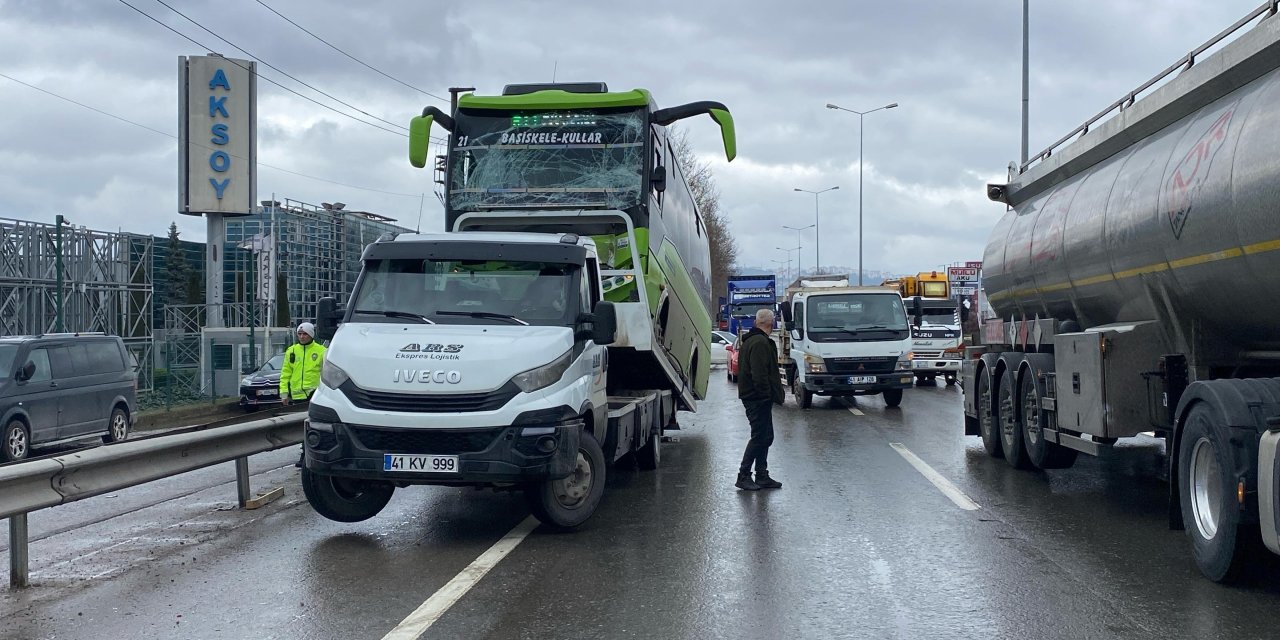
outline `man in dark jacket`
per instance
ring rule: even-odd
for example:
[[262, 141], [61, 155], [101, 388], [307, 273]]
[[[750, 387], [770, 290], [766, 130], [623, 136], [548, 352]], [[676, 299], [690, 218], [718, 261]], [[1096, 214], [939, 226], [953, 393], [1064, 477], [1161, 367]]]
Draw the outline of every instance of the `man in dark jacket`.
[[[772, 419], [772, 405], [782, 405], [785, 397], [778, 364], [777, 348], [770, 336], [773, 330], [775, 313], [768, 309], [761, 309], [756, 313], [755, 326], [742, 338], [739, 349], [739, 396], [743, 403], [751, 429], [751, 436], [740, 467], [736, 485], [740, 489], [753, 491], [765, 488], [774, 489], [783, 485], [769, 476], [767, 458], [769, 449], [774, 439]], [[755, 480], [750, 476], [753, 462], [755, 466]]]

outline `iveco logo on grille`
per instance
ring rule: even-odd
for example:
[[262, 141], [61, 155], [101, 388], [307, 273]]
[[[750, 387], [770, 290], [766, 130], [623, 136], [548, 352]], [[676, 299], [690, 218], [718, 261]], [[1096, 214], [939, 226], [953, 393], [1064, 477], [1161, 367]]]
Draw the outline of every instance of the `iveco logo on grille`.
[[461, 373], [456, 370], [435, 370], [425, 369], [421, 370], [413, 369], [394, 369], [393, 374], [393, 382], [400, 383], [441, 384], [459, 384], [461, 380]]
[[463, 349], [464, 345], [456, 344], [428, 344], [410, 343], [401, 349], [400, 352], [427, 353], [458, 353]]

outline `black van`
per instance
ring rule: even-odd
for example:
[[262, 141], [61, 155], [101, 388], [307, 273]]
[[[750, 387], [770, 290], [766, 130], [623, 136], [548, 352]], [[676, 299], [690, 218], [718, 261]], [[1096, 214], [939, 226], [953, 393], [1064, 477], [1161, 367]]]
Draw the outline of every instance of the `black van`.
[[100, 436], [106, 443], [124, 440], [128, 435], [136, 408], [137, 364], [119, 337], [96, 334], [55, 334], [51, 335], [0, 338], [0, 426], [0, 451], [5, 461], [20, 460], [30, 456], [31, 448]]

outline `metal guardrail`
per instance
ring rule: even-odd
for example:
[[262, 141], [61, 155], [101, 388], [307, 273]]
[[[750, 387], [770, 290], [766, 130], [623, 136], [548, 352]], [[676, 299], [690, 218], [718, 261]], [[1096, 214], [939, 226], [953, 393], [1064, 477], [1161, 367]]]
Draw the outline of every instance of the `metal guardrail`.
[[1275, 15], [1280, 7], [1280, 0], [1269, 0], [1235, 23], [1193, 50], [1161, 72], [1090, 118], [1086, 122], [1030, 158], [1023, 164], [1019, 166], [1019, 174], [1024, 173], [1035, 163], [1049, 158], [1056, 149], [1077, 136], [1087, 134], [1091, 126], [1117, 110], [1123, 111], [1134, 104], [1137, 96], [1175, 72], [1188, 69], [1194, 65], [1198, 56], [1261, 16], [1271, 17]]
[[28, 584], [28, 551], [27, 516], [29, 512], [72, 502], [229, 461], [235, 461], [240, 506], [244, 507], [249, 498], [248, 456], [302, 443], [302, 425], [306, 413], [295, 413], [239, 424], [136, 440], [0, 467], [0, 517], [9, 518], [10, 548], [10, 584], [11, 588], [24, 587]]

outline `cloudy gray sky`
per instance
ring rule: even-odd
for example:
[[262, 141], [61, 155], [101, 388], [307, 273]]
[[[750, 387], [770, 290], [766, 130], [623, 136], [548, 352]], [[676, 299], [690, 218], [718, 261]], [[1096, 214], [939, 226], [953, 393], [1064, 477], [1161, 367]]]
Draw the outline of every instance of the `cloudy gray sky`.
[[[984, 197], [983, 184], [1000, 180], [1019, 151], [1021, 4], [1018, 0], [858, 0], [780, 3], [754, 0], [489, 2], [262, 0], [276, 10], [365, 62], [428, 92], [444, 95], [449, 86], [473, 86], [495, 94], [506, 83], [559, 80], [603, 80], [614, 90], [648, 88], [663, 107], [706, 98], [723, 102], [736, 114], [739, 157], [726, 165], [713, 122], [694, 119], [687, 127], [701, 156], [711, 162], [745, 265], [773, 266], [797, 235], [780, 227], [813, 222], [813, 197], [792, 190], [841, 187], [821, 197], [822, 263], [856, 266], [858, 213], [857, 116], [823, 108], [827, 102], [863, 111], [896, 101], [902, 106], [865, 117], [864, 211], [866, 268], [903, 273], [980, 257], [989, 230], [1004, 210]], [[175, 219], [187, 239], [204, 239], [203, 220], [176, 215], [177, 140], [107, 117], [0, 77], [0, 217], [49, 221], [59, 212], [89, 227], [161, 234]], [[1260, 4], [1260, 0], [1035, 0], [1031, 1], [1031, 152], [1036, 152]], [[177, 131], [177, 56], [207, 53], [116, 0], [0, 0], [0, 73], [165, 133]], [[428, 173], [409, 167], [406, 138], [355, 122], [264, 82], [259, 84], [259, 161], [311, 178], [266, 168], [259, 170], [259, 193], [314, 203], [340, 201], [417, 226], [421, 193], [427, 193], [420, 226], [429, 231], [444, 226]], [[425, 105], [442, 103], [372, 72], [313, 39], [254, 0], [166, 0], [172, 7], [276, 67], [374, 115], [403, 125]], [[125, 1], [221, 54], [247, 57], [154, 0]], [[345, 111], [350, 111], [261, 66], [260, 73]], [[806, 232], [802, 261], [813, 265], [814, 236]]]

